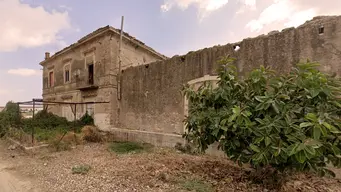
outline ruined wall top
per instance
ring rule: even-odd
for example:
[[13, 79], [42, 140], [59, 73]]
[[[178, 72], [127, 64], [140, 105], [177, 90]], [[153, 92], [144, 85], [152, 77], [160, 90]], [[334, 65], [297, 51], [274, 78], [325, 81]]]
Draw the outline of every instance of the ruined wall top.
[[[280, 32], [273, 31], [266, 35], [262, 35], [254, 38], [248, 38], [236, 43], [227, 44], [223, 46], [216, 46], [192, 52], [182, 56], [176, 56], [164, 61], [160, 61], [140, 66], [132, 67], [125, 69], [122, 78], [122, 90], [121, 111], [120, 122], [123, 127], [129, 127], [133, 129], [160, 131], [167, 133], [179, 133], [183, 130], [184, 106], [184, 101], [180, 91], [183, 85], [194, 79], [200, 78], [206, 75], [215, 75], [216, 62], [220, 57], [229, 55], [237, 59], [235, 63], [241, 75], [261, 65], [267, 66], [280, 73], [284, 73], [290, 71], [291, 67], [301, 61], [308, 60], [319, 62], [322, 70], [341, 76], [341, 16], [332, 16], [324, 17], [320, 16], [315, 18], [296, 28], [289, 28], [285, 29]], [[239, 50], [235, 51], [236, 45], [240, 46]]]

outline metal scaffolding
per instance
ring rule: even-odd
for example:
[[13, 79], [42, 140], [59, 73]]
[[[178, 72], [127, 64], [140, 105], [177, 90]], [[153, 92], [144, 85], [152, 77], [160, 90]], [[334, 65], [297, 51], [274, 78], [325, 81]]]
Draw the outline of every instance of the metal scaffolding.
[[[68, 102], [50, 101], [45, 101], [42, 99], [33, 99], [30, 101], [19, 102], [15, 103], [18, 105], [19, 111], [21, 105], [28, 106], [32, 106], [33, 113], [32, 115], [32, 119], [36, 118], [35, 117], [35, 112], [36, 106], [43, 106], [45, 111], [46, 109], [47, 111], [48, 105], [69, 105], [71, 109], [74, 116], [74, 124], [76, 123], [77, 119], [77, 105], [96, 104], [100, 104], [111, 103], [109, 102]], [[32, 143], [33, 145], [34, 141], [34, 132], [35, 134], [34, 126], [31, 131]], [[61, 139], [65, 136], [66, 133], [65, 133]]]

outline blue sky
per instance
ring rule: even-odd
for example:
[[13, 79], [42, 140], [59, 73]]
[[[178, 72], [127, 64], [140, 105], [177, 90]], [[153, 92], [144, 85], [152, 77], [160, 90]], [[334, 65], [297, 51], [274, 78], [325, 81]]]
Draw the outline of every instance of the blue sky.
[[341, 13], [341, 0], [327, 0], [323, 1], [313, 0], [126, 0], [122, 1], [112, 0], [0, 0], [0, 16], [1, 20], [0, 27], [0, 106], [10, 100], [17, 101], [29, 100], [33, 98], [41, 98], [42, 86], [41, 72], [39, 62], [43, 60], [45, 51], [53, 53], [74, 42], [83, 36], [102, 26], [111, 25], [119, 29], [121, 15], [125, 16], [124, 30], [153, 48], [159, 52], [168, 56], [179, 55], [195, 50], [216, 45], [239, 41], [244, 38], [254, 36], [274, 30], [280, 30], [287, 27], [297, 26], [317, 15], [336, 15]]

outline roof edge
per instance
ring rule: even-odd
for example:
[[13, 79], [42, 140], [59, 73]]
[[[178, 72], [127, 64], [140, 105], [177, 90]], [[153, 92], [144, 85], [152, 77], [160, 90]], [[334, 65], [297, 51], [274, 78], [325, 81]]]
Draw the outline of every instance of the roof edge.
[[[111, 32], [120, 35], [120, 30], [116, 29], [113, 27], [109, 25], [106, 26], [101, 28], [99, 28], [91, 33], [88, 34], [79, 39], [78, 41], [68, 46], [57, 52], [49, 58], [44, 60], [39, 63], [42, 66], [47, 62], [52, 60], [74, 48], [78, 47], [83, 44], [97, 37], [101, 36], [107, 32]], [[123, 38], [127, 40], [144, 48], [144, 49], [157, 56], [161, 59], [164, 60], [168, 59], [168, 57], [160, 53], [159, 53], [134, 37], [131, 36], [127, 33], [123, 31]]]

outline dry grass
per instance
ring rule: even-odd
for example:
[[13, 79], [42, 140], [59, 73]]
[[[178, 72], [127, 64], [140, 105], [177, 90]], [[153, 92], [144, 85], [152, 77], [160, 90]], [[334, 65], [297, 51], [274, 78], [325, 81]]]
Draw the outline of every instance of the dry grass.
[[103, 137], [100, 132], [98, 128], [94, 126], [84, 126], [81, 130], [82, 135], [82, 139], [85, 141], [90, 142], [94, 142], [96, 143], [101, 142], [103, 141]]

